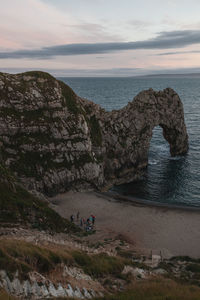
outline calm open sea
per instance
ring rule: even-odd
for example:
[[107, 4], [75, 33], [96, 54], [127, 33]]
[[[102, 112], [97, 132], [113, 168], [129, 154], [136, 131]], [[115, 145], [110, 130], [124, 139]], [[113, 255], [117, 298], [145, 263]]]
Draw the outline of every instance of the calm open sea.
[[168, 143], [164, 139], [162, 135], [162, 131], [160, 127], [155, 127], [149, 151], [149, 164], [145, 175], [140, 181], [122, 185], [118, 187], [112, 188], [119, 193], [128, 196], [132, 196], [147, 200], [179, 205], [200, 206], [200, 78], [190, 76], [186, 77], [176, 76], [178, 77], [162, 76], [160, 77], [120, 78], [60, 78], [72, 88], [79, 96], [84, 97], [97, 103], [109, 111], [122, 108], [130, 101], [141, 91], [145, 89], [152, 88], [158, 90], [170, 87], [174, 89], [179, 95], [184, 105], [185, 117], [186, 124], [189, 136], [190, 147], [189, 152], [186, 156], [182, 157], [171, 158], [170, 156]]

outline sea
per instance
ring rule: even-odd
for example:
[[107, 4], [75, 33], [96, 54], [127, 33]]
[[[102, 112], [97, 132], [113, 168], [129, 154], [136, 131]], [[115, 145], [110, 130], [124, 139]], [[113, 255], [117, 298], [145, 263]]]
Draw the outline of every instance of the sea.
[[189, 151], [186, 156], [170, 157], [169, 145], [162, 135], [162, 130], [159, 126], [154, 128], [149, 152], [148, 167], [144, 175], [139, 181], [112, 187], [112, 191], [124, 196], [150, 201], [171, 205], [200, 207], [200, 77], [190, 75], [186, 76], [172, 75], [158, 76], [111, 78], [59, 78], [67, 84], [81, 97], [86, 98], [100, 105], [108, 111], [120, 109], [133, 99], [140, 91], [152, 88], [156, 90], [162, 90], [168, 87], [172, 88], [179, 94], [184, 106], [185, 120], [189, 137]]

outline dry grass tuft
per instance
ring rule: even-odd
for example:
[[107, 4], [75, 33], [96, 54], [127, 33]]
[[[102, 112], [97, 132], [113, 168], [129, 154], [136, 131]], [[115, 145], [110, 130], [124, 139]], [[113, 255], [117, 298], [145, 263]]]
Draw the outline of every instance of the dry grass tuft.
[[200, 288], [195, 286], [189, 285], [183, 285], [175, 282], [175, 281], [168, 279], [160, 278], [146, 281], [136, 282], [131, 285], [127, 291], [115, 295], [107, 296], [103, 298], [95, 298], [101, 300], [138, 300], [200, 300]]
[[34, 270], [40, 273], [44, 274], [48, 273], [56, 268], [56, 266], [62, 263], [66, 265], [71, 265], [74, 261], [72, 255], [64, 249], [60, 248], [59, 249], [55, 247], [54, 250], [49, 247], [40, 247], [24, 241], [13, 240], [9, 240], [3, 239], [0, 245], [0, 269], [6, 270], [10, 276], [18, 269], [20, 276], [24, 278], [28, 272]]

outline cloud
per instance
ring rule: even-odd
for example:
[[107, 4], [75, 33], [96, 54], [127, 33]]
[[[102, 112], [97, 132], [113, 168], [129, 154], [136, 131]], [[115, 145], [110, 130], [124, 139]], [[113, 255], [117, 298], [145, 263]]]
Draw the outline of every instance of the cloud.
[[195, 44], [200, 44], [200, 30], [183, 30], [181, 31], [174, 31], [162, 32], [157, 35], [157, 37], [150, 39], [141, 41], [131, 42], [90, 43], [69, 44], [45, 47], [37, 50], [21, 50], [6, 52], [0, 52], [0, 59], [23, 58], [40, 59], [51, 58], [56, 56], [83, 55], [96, 54], [109, 53], [113, 52], [126, 50], [153, 49], [161, 49], [180, 48]]
[[59, 4], [56, 2], [54, 7], [49, 1], [43, 2], [40, 0], [7, 0], [2, 2], [0, 13], [0, 51], [6, 51], [11, 48], [14, 52], [18, 49], [38, 49], [44, 45], [46, 46], [67, 44], [85, 42], [92, 42], [95, 40], [96, 42], [119, 41], [123, 41], [122, 36], [124, 35], [119, 36], [118, 32], [113, 30], [108, 26], [91, 21], [80, 20], [72, 14], [70, 14], [69, 10], [59, 10]]
[[[34, 48], [41, 47], [41, 45], [52, 45], [52, 43], [59, 44], [67, 42], [71, 43], [75, 41], [68, 29], [66, 26], [72, 22], [72, 18], [66, 13], [58, 11], [57, 9], [46, 3], [44, 3], [40, 0], [6, 0], [1, 3], [0, 16], [0, 29], [1, 27], [0, 45], [1, 49], [6, 49], [10, 48], [15, 50], [21, 48]], [[64, 23], [66, 27], [61, 26], [60, 23]]]
[[79, 34], [83, 36], [88, 39], [87, 40], [91, 41], [95, 40], [97, 42], [115, 41], [122, 41], [122, 34], [121, 36], [117, 33], [116, 32], [114, 33], [109, 32], [109, 26], [105, 26], [101, 24], [83, 21], [79, 21], [77, 24], [67, 25], [67, 28], [72, 30], [72, 32], [81, 33]]
[[106, 59], [108, 57], [104, 56], [97, 56], [96, 59]]
[[152, 22], [145, 21], [134, 19], [136, 20], [132, 20], [128, 22], [129, 25], [134, 28], [139, 30], [142, 29], [143, 29], [150, 26], [154, 25], [154, 23]]
[[157, 56], [164, 56], [173, 55], [188, 54], [196, 54], [200, 53], [200, 50], [192, 50], [190, 51], [181, 51], [167, 52], [155, 54]]

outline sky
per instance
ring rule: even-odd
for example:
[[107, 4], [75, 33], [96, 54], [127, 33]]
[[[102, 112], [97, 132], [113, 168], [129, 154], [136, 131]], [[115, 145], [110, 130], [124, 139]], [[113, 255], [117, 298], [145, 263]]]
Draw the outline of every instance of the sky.
[[0, 0], [0, 72], [16, 73], [28, 70], [42, 70], [47, 71], [56, 76], [133, 76], [166, 73], [195, 73], [200, 72], [200, 0], [84, 0]]

